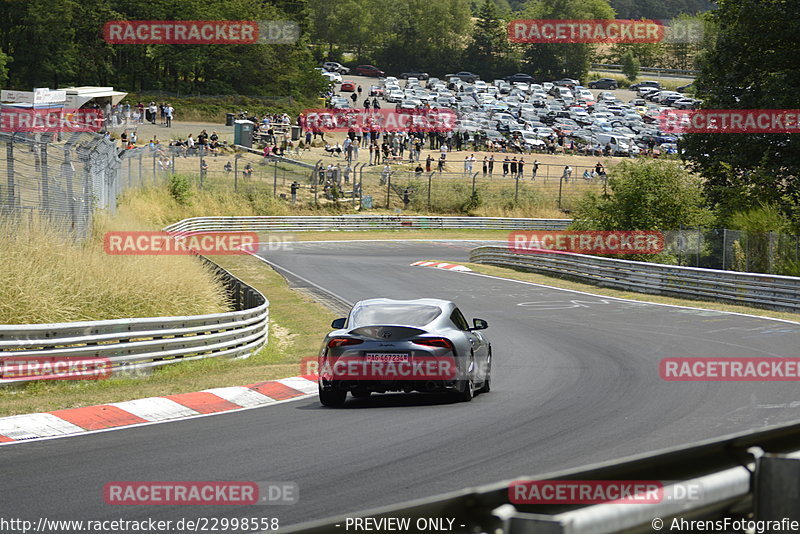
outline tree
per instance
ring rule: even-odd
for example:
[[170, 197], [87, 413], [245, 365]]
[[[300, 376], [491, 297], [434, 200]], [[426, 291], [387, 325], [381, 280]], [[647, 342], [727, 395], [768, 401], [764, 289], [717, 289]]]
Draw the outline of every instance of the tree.
[[[799, 109], [800, 101], [796, 88], [800, 85], [800, 57], [796, 50], [796, 31], [787, 21], [800, 19], [800, 2], [765, 2], [757, 0], [720, 0], [718, 9], [709, 14], [712, 25], [706, 26], [706, 39], [710, 41], [709, 49], [698, 57], [700, 73], [695, 83], [698, 97], [704, 100], [703, 107], [709, 109]], [[785, 215], [794, 220], [800, 219], [800, 140], [795, 134], [697, 133], [685, 135], [682, 141], [683, 156], [690, 166], [705, 178], [705, 190], [710, 201], [724, 214], [757, 204], [774, 204], [780, 206]]]
[[[591, 58], [594, 52], [594, 45], [585, 43], [543, 43], [522, 45], [524, 52], [524, 59], [534, 76], [546, 79], [555, 79], [567, 77], [582, 79], [587, 76]], [[529, 0], [518, 15], [518, 18], [529, 19], [614, 19], [614, 12], [606, 0]]]
[[588, 194], [576, 209], [574, 228], [585, 230], [653, 230], [660, 231], [677, 229], [682, 225], [697, 226], [706, 225], [713, 221], [713, 214], [706, 207], [700, 179], [687, 171], [680, 162], [652, 160], [624, 161], [616, 166], [608, 184], [610, 191], [608, 195]]
[[508, 56], [510, 50], [507, 37], [506, 25], [494, 0], [485, 0], [478, 13], [476, 22], [472, 32], [470, 44], [466, 47], [465, 56], [469, 70], [477, 71], [487, 79], [491, 79], [508, 70], [511, 66]]
[[628, 80], [632, 82], [638, 77], [640, 69], [640, 65], [639, 60], [635, 57], [631, 51], [630, 51], [624, 55], [622, 59], [622, 73], [626, 76]]
[[13, 60], [0, 49], [0, 86], [5, 86], [8, 80], [8, 69], [7, 64]]

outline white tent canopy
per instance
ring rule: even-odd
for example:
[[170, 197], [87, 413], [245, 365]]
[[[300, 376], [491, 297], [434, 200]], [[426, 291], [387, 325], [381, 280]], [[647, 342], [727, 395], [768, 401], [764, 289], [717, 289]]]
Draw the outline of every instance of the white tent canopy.
[[115, 105], [121, 101], [128, 94], [125, 92], [116, 91], [111, 87], [103, 87], [84, 86], [80, 87], [70, 87], [62, 89], [67, 92], [65, 107], [70, 108], [79, 108], [93, 99], [104, 98], [110, 99], [111, 104]]

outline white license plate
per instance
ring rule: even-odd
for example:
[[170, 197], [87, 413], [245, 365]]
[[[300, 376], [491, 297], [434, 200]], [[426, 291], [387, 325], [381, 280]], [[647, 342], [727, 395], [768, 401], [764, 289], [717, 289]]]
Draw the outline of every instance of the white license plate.
[[365, 353], [365, 361], [384, 362], [405, 362], [410, 361], [410, 355], [406, 353]]

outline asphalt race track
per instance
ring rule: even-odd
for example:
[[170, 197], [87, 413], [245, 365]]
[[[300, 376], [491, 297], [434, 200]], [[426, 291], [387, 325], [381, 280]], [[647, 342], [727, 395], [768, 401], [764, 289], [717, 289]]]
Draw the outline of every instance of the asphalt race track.
[[[417, 260], [465, 261], [474, 243], [427, 243], [402, 241], [377, 243], [294, 244], [294, 250], [268, 254], [268, 260], [350, 302], [377, 296], [396, 298], [437, 297], [454, 300], [468, 317], [487, 319], [494, 353], [492, 393], [477, 396], [471, 403], [452, 403], [430, 395], [386, 395], [350, 401], [343, 410], [322, 409], [315, 397], [247, 411], [74, 437], [0, 447], [3, 517], [63, 519], [170, 519], [206, 517], [279, 517], [281, 526], [381, 506], [495, 481], [618, 458], [800, 418], [800, 395], [794, 382], [665, 382], [658, 375], [661, 357], [739, 356], [800, 356], [800, 325], [750, 317], [616, 300], [470, 274], [408, 266]], [[300, 503], [281, 507], [109, 506], [103, 503], [103, 484], [122, 480], [200, 480], [296, 481], [300, 488]]]

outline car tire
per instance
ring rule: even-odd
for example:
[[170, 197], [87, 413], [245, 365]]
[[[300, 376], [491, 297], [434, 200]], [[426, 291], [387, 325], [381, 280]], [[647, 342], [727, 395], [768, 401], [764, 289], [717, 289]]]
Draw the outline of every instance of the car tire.
[[490, 351], [489, 356], [487, 369], [486, 376], [483, 386], [478, 390], [478, 393], [487, 393], [491, 391], [491, 360], [492, 356]]
[[[474, 383], [473, 379], [470, 375], [466, 380], [460, 381], [460, 388], [456, 391], [455, 395], [456, 399], [462, 402], [467, 402], [471, 401], [474, 397]], [[470, 353], [470, 362], [474, 368], [474, 353]]]
[[319, 386], [319, 398], [322, 405], [328, 407], [336, 408], [341, 407], [345, 404], [347, 393], [347, 391], [341, 390], [335, 388], [326, 390]]

